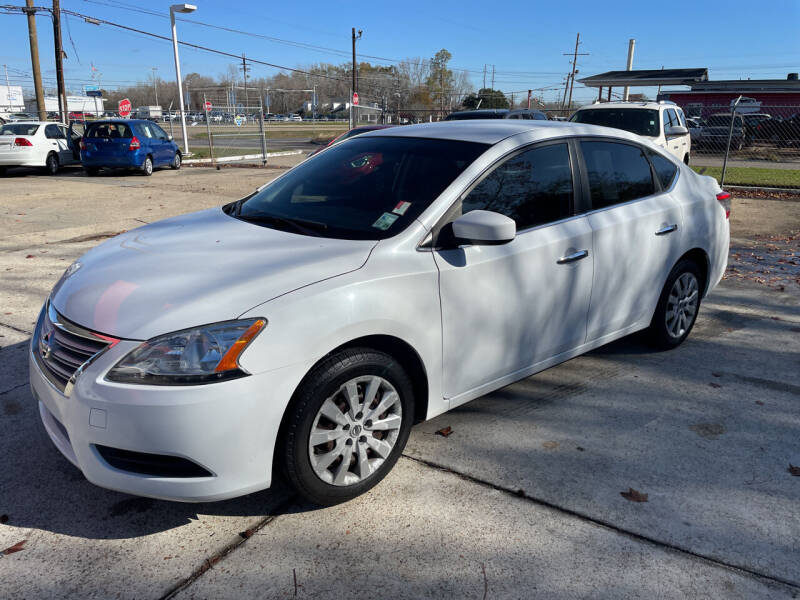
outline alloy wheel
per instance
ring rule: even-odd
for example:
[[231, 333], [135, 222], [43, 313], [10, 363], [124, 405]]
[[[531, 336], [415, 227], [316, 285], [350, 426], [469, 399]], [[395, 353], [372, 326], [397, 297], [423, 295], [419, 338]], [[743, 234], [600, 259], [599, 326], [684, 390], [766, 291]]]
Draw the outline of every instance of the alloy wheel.
[[698, 281], [694, 273], [685, 272], [676, 279], [668, 296], [665, 316], [667, 333], [674, 338], [681, 338], [691, 326], [696, 316], [699, 298], [699, 288]]
[[324, 482], [337, 486], [350, 486], [361, 482], [377, 471], [389, 456], [398, 439], [403, 419], [401, 399], [394, 386], [385, 379], [374, 375], [351, 378], [324, 401], [313, 422], [308, 443], [309, 458], [315, 474]]

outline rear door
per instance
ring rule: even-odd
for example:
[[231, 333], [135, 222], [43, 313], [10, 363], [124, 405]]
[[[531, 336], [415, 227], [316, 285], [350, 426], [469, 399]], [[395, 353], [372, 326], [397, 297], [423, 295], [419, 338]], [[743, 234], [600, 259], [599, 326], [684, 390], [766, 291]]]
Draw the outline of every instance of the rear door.
[[[587, 217], [593, 233], [594, 267], [591, 300], [588, 313], [587, 342], [628, 330], [633, 331], [649, 322], [667, 275], [679, 257], [682, 222], [680, 206], [670, 194], [678, 168], [668, 159], [630, 142], [585, 139], [580, 142], [585, 185], [588, 192], [589, 211]], [[651, 166], [648, 154], [652, 154], [661, 174]]]

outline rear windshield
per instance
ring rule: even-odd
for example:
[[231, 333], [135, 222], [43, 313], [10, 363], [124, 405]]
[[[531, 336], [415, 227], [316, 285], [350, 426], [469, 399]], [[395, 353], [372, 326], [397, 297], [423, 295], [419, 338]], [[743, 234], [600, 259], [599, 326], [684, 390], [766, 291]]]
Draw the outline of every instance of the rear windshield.
[[0, 135], [21, 135], [30, 136], [35, 135], [40, 126], [37, 124], [16, 124], [13, 123], [0, 126]]
[[226, 209], [233, 216], [269, 227], [325, 237], [376, 240], [391, 237], [402, 231], [427, 208], [448, 185], [489, 147], [484, 144], [449, 140], [393, 137], [356, 136], [327, 150], [295, 168], [254, 195]]
[[131, 138], [132, 136], [130, 128], [126, 123], [93, 123], [87, 128], [85, 136], [87, 138]]
[[643, 136], [656, 137], [660, 134], [658, 110], [625, 108], [617, 109], [603, 108], [601, 109], [593, 109], [579, 110], [569, 120], [575, 122], [616, 128], [628, 131]]

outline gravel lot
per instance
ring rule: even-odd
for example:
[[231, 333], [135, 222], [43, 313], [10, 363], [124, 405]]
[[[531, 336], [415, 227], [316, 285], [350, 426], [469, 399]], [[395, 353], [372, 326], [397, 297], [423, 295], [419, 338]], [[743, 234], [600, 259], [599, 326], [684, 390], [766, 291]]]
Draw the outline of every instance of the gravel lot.
[[[160, 218], [217, 205], [244, 195], [299, 158], [285, 157], [267, 169], [232, 168], [161, 171], [150, 177], [113, 174], [90, 179], [74, 169], [50, 178], [22, 169], [0, 180], [0, 504], [0, 598], [217, 598], [221, 597], [304, 598], [537, 598], [610, 597], [799, 598], [800, 586], [800, 468], [800, 359], [800, 201], [736, 198], [733, 203], [731, 266], [722, 284], [704, 303], [694, 332], [683, 346], [669, 353], [653, 353], [634, 335], [479, 399], [415, 428], [399, 465], [381, 485], [360, 499], [323, 510], [298, 502], [284, 486], [226, 502], [189, 505], [133, 497], [95, 487], [58, 453], [44, 432], [28, 388], [26, 354], [34, 319], [50, 288], [70, 262], [105, 238]], [[435, 433], [448, 426], [453, 432], [447, 437]]]

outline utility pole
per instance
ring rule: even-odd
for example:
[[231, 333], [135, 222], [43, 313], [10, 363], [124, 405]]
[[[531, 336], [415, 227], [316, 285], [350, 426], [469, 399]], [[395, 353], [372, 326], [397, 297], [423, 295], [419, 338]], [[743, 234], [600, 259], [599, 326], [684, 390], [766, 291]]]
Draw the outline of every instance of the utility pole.
[[531, 98], [532, 90], [529, 89], [527, 93], [527, 109], [530, 109], [531, 107]]
[[486, 87], [486, 78], [487, 66], [488, 65], [484, 64], [483, 75], [483, 89], [487, 88]]
[[[575, 74], [578, 72], [577, 67], [577, 56], [581, 56], [590, 55], [587, 53], [578, 53], [578, 50], [580, 42], [580, 33], [577, 32], [575, 48], [573, 53], [572, 68], [568, 79], [569, 91], [569, 99], [566, 105], [567, 110], [571, 109], [573, 87], [574, 87]], [[564, 53], [566, 55], [570, 54]]]
[[352, 29], [352, 87], [349, 101], [351, 109], [350, 110], [350, 128], [354, 127], [357, 121], [357, 116], [355, 107], [353, 103], [353, 95], [358, 93], [357, 67], [356, 56], [356, 41], [361, 38], [363, 31], [359, 29], [357, 36], [355, 26]]
[[33, 0], [26, 0], [26, 8], [24, 12], [27, 14], [31, 60], [38, 114], [41, 121], [46, 121], [46, 112], [41, 77], [38, 49], [38, 40], [35, 19], [36, 10], [34, 7]]
[[158, 69], [158, 67], [152, 67], [153, 75], [153, 83], [155, 95], [155, 105], [159, 105], [158, 99], [158, 95], [157, 80], [156, 72]]
[[[629, 42], [628, 52], [627, 59], [627, 72], [632, 70], [634, 54], [635, 44], [635, 39], [630, 39]], [[629, 101], [629, 86], [624, 86], [623, 101]]]
[[492, 74], [491, 85], [492, 90], [494, 90], [495, 82], [495, 65], [491, 65], [493, 66], [492, 70]]
[[60, 0], [53, 0], [52, 7], [52, 12], [54, 32], [55, 60], [58, 93], [59, 97], [60, 118], [61, 122], [66, 124], [68, 121], [68, 110], [66, 92], [64, 81], [63, 64], [63, 60], [64, 54], [62, 45], [60, 11]]
[[246, 62], [246, 57], [244, 53], [242, 55], [242, 64], [241, 68], [243, 72], [244, 87], [245, 97], [245, 110], [247, 109], [249, 100], [248, 96], [247, 79], [248, 70], [250, 69]]

